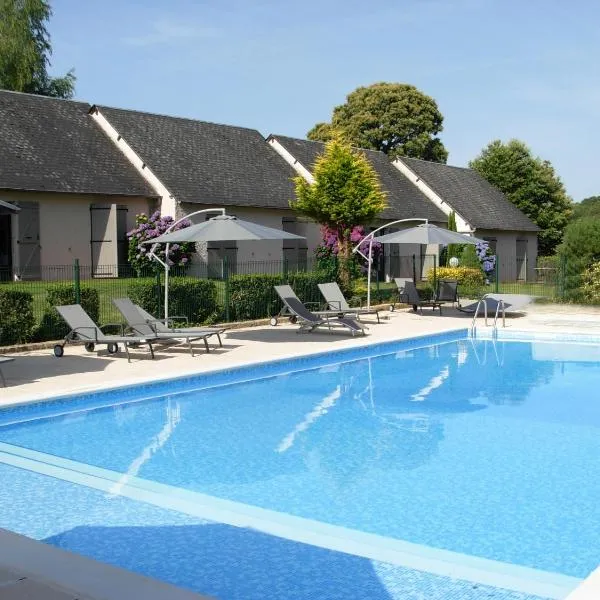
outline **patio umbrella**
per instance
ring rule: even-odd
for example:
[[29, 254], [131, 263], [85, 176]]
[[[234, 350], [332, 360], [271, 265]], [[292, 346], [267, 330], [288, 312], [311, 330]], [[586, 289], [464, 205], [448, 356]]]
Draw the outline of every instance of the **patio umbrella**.
[[429, 223], [425, 223], [415, 227], [391, 233], [381, 236], [373, 237], [374, 241], [382, 243], [413, 244], [420, 244], [424, 245], [431, 244], [443, 245], [454, 244], [475, 244], [485, 241], [469, 235], [459, 233], [445, 229]]
[[182, 229], [164, 234], [144, 243], [169, 243], [192, 242], [206, 242], [227, 240], [246, 241], [305, 239], [301, 236], [281, 230], [259, 225], [255, 223], [239, 219], [234, 216], [224, 214], [211, 218], [204, 222]]
[[[150, 240], [143, 242], [145, 244], [153, 244], [153, 251], [156, 244], [167, 243], [166, 256], [168, 256], [168, 244], [186, 242], [207, 242], [228, 240], [243, 241], [262, 241], [271, 240], [306, 239], [301, 236], [281, 230], [260, 225], [252, 222], [242, 220], [232, 215], [223, 214], [210, 218], [204, 222], [174, 231], [169, 232]], [[152, 256], [161, 262], [165, 269], [165, 319], [168, 319], [168, 291], [169, 269], [168, 262], [164, 262], [151, 252]], [[189, 216], [205, 211], [197, 211]]]

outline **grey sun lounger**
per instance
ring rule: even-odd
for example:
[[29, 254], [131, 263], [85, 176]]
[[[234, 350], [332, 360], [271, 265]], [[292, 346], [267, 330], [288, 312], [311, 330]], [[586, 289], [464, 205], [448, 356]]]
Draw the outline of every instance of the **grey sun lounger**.
[[442, 280], [444, 279], [438, 281], [435, 297], [435, 300], [439, 302], [450, 303], [454, 306], [455, 304], [460, 307], [460, 300], [458, 292], [458, 281], [454, 280]]
[[12, 358], [14, 357], [0, 356], [0, 381], [2, 381], [3, 386], [6, 387], [6, 381], [4, 375], [2, 371], [2, 365], [7, 363], [12, 362], [16, 359]]
[[279, 313], [271, 318], [271, 325], [277, 325], [278, 317], [284, 316], [288, 316], [293, 324], [297, 321], [298, 316], [292, 313], [283, 298], [293, 298], [315, 315], [322, 317], [336, 317], [343, 316], [343, 311], [327, 309], [325, 310], [311, 310], [306, 307], [309, 305], [315, 305], [319, 306], [320, 303], [316, 302], [309, 302], [303, 303], [298, 297], [290, 285], [283, 284], [285, 285], [278, 285], [273, 287], [283, 303], [283, 306]]
[[[499, 303], [503, 300], [504, 310], [506, 314], [524, 312], [525, 307], [536, 299], [532, 296], [521, 294], [511, 294], [491, 293], [485, 295], [482, 299], [485, 303], [487, 307], [487, 311], [488, 315], [494, 315], [498, 308]], [[458, 307], [459, 311], [472, 315], [474, 315], [480, 300], [466, 306]], [[480, 309], [479, 315], [484, 316], [484, 310]], [[503, 309], [501, 305], [500, 311]]]
[[208, 354], [209, 350], [208, 338], [214, 335], [216, 335], [220, 345], [222, 346], [222, 341], [220, 335], [226, 330], [217, 328], [184, 328], [180, 329], [168, 327], [163, 320], [156, 319], [140, 307], [132, 302], [129, 298], [122, 298], [118, 299], [113, 299], [113, 303], [122, 315], [127, 323], [129, 330], [135, 335], [152, 337], [159, 341], [165, 342], [179, 340], [183, 340], [187, 341], [190, 352], [194, 356], [192, 342], [200, 340], [204, 343], [205, 349]]
[[308, 333], [312, 332], [319, 327], [326, 327], [331, 330], [332, 327], [342, 327], [348, 329], [352, 334], [361, 333], [365, 336], [365, 331], [363, 326], [354, 320], [340, 316], [338, 311], [333, 315], [323, 317], [309, 311], [297, 297], [283, 297], [282, 300], [287, 307], [290, 314], [294, 315], [300, 323], [297, 333], [303, 332]]
[[118, 352], [118, 344], [123, 343], [127, 356], [128, 362], [130, 362], [129, 345], [147, 345], [153, 359], [154, 353], [151, 343], [156, 340], [156, 336], [112, 335], [105, 334], [94, 322], [79, 304], [72, 305], [56, 306], [55, 308], [71, 329], [61, 344], [54, 345], [54, 353], [56, 357], [62, 357], [64, 353], [64, 346], [68, 343], [83, 343], [87, 351], [93, 352], [97, 344], [107, 345], [107, 351], [111, 354]]
[[374, 314], [380, 324], [379, 309], [359, 308], [350, 307], [339, 286], [335, 281], [330, 283], [321, 283], [317, 285], [326, 302], [329, 309], [332, 310], [339, 310], [345, 315], [354, 315], [358, 318], [362, 315]]

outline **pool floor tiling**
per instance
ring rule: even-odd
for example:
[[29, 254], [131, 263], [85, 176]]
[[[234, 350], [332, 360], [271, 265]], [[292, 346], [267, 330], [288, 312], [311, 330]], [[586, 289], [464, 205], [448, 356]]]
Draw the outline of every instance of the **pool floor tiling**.
[[[541, 600], [549, 597], [515, 591], [396, 565], [267, 534], [255, 529], [211, 521], [30, 471], [2, 464], [0, 468], [0, 479], [12, 482], [10, 495], [5, 486], [0, 487], [1, 526], [40, 541], [216, 598], [236, 600], [270, 599], [281, 600], [317, 598], [324, 600], [360, 599], [379, 600], [474, 600], [485, 598], [499, 600]], [[57, 518], [56, 505], [64, 507]]]

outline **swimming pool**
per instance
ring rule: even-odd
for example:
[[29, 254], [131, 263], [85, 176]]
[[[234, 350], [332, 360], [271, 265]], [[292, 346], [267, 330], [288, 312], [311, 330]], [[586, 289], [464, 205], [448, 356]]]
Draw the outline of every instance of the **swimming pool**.
[[[76, 551], [220, 597], [292, 597], [289, 580], [273, 578], [275, 557], [293, 556], [282, 570], [299, 569], [310, 580], [313, 566], [329, 564], [346, 598], [350, 592], [340, 581], [347, 576], [353, 597], [408, 597], [406, 586], [426, 597], [467, 598], [469, 585], [492, 586], [498, 598], [559, 597], [597, 566], [600, 553], [600, 465], [593, 459], [600, 451], [600, 403], [591, 391], [600, 388], [600, 360], [596, 346], [546, 341], [470, 340], [464, 331], [207, 375], [0, 411], [1, 526]], [[257, 559], [237, 590], [218, 586], [235, 570], [224, 549], [236, 546]], [[201, 578], [188, 556], [197, 550], [209, 574]], [[338, 597], [323, 587], [321, 597]]]

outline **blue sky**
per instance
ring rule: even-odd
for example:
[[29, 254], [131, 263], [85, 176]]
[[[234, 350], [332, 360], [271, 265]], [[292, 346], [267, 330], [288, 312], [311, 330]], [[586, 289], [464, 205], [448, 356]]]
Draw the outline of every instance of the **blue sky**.
[[411, 83], [436, 100], [445, 119], [441, 137], [450, 154], [448, 163], [464, 167], [490, 140], [518, 138], [526, 142], [536, 154], [551, 161], [575, 201], [600, 193], [596, 134], [600, 117], [600, 6], [593, 0], [433, 0], [228, 0], [105, 0], [100, 3], [77, 0], [52, 0], [54, 15], [49, 27], [54, 49], [52, 72], [61, 73], [74, 66], [78, 81], [76, 98], [90, 102], [256, 128], [264, 134], [275, 133], [301, 137], [317, 122], [329, 120], [333, 106], [343, 103], [347, 94], [359, 86], [381, 81]]

